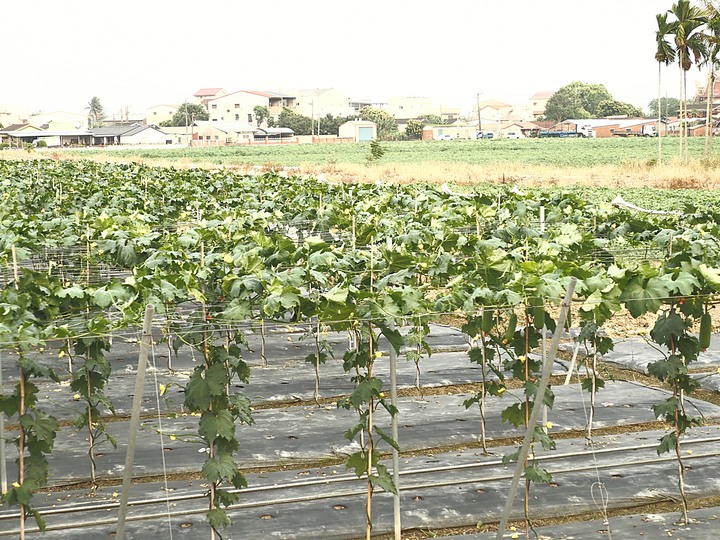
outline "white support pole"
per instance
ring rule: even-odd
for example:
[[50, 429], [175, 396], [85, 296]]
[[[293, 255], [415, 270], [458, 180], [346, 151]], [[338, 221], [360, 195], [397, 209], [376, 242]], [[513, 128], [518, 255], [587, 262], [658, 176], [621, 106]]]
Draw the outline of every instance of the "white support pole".
[[[402, 531], [401, 518], [400, 496], [399, 473], [399, 452], [393, 447], [392, 452], [393, 482], [397, 490], [397, 494], [394, 494], [394, 540], [400, 540]], [[397, 410], [397, 354], [394, 346], [390, 344], [389, 354], [390, 362], [390, 391], [391, 403]], [[392, 416], [391, 425], [391, 431], [393, 440], [399, 445], [398, 436], [398, 413]], [[395, 329], [395, 325], [390, 325], [391, 330]]]
[[573, 354], [566, 378], [564, 384], [565, 385], [569, 385], [574, 370], [576, 366], [577, 357], [579, 352], [580, 342], [581, 341], [577, 341], [574, 350]]
[[151, 327], [154, 308], [153, 304], [148, 304], [145, 313], [142, 336], [141, 347], [138, 360], [138, 364], [129, 431], [125, 465], [116, 533], [116, 539], [124, 540], [125, 519], [127, 514], [127, 507], [132, 477], [132, 472], [135, 454], [137, 437], [140, 421], [140, 410], [144, 387], [146, 367], [151, 343]]
[[561, 307], [556, 329], [552, 339], [549, 354], [544, 363], [543, 370], [536, 394], [523, 443], [518, 455], [516, 467], [497, 534], [497, 540], [501, 540], [504, 534], [514, 501], [520, 478], [524, 469], [524, 463], [527, 456], [541, 409], [544, 396], [549, 382], [561, 335], [563, 331], [576, 285], [577, 279], [573, 276], [568, 285], [567, 291]]

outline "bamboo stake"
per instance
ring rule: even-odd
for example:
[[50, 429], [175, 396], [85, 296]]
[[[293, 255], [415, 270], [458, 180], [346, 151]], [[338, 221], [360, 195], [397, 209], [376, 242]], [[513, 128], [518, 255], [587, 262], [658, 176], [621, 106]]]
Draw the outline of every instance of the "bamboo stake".
[[[401, 520], [400, 492], [399, 479], [399, 453], [396, 448], [392, 448], [393, 481], [397, 492], [394, 496], [394, 540], [401, 540], [402, 529]], [[389, 350], [390, 366], [390, 393], [391, 403], [397, 411], [397, 353], [392, 343]], [[394, 441], [399, 445], [398, 424], [399, 411], [392, 416], [391, 423], [391, 434]], [[389, 329], [394, 330], [396, 325], [391, 324]]]
[[[25, 466], [24, 460], [25, 444], [25, 431], [21, 423], [18, 444], [18, 482], [21, 486], [24, 482], [25, 476], [24, 470]], [[19, 367], [19, 396], [20, 400], [18, 410], [18, 417], [21, 418], [25, 415], [25, 397], [26, 393], [24, 368]], [[16, 247], [14, 243], [11, 247], [14, 280], [14, 284], [16, 291], [19, 287], [19, 272]], [[20, 504], [20, 539], [25, 540], [25, 527], [26, 517], [25, 504]]]
[[138, 365], [133, 400], [126, 455], [125, 465], [118, 517], [118, 524], [115, 537], [120, 540], [124, 540], [125, 523], [130, 486], [132, 481], [132, 473], [138, 432], [140, 421], [140, 410], [144, 387], [146, 368], [151, 341], [151, 328], [154, 309], [153, 304], [148, 304], [145, 312], [141, 345], [138, 361]]
[[557, 352], [561, 334], [563, 330], [577, 281], [575, 277], [572, 277], [568, 286], [565, 298], [562, 303], [556, 329], [552, 339], [549, 354], [544, 364], [541, 379], [537, 389], [535, 401], [521, 449], [518, 458], [517, 464], [506, 503], [497, 533], [497, 540], [502, 540], [513, 505], [524, 462], [527, 457], [535, 426], [540, 413], [542, 401], [546, 391], [554, 362]]

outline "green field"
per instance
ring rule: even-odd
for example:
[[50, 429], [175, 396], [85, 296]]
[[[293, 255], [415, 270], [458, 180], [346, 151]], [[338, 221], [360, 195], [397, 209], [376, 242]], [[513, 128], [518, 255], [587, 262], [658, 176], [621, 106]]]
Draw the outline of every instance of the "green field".
[[[382, 142], [385, 153], [379, 163], [417, 164], [427, 162], [460, 163], [474, 165], [509, 164], [542, 165], [561, 167], [590, 167], [604, 165], [639, 164], [653, 164], [657, 158], [657, 139], [645, 138], [622, 139], [609, 138], [605, 139], [544, 139]], [[227, 165], [251, 164], [256, 165], [274, 164], [297, 167], [302, 164], [365, 163], [370, 152], [369, 143], [347, 144], [326, 144], [263, 145], [203, 148], [189, 148], [73, 150], [68, 152], [83, 156], [110, 155], [127, 159], [137, 158], [168, 161], [184, 159], [194, 162]], [[671, 160], [678, 155], [678, 138], [666, 138], [662, 140], [664, 156]], [[701, 158], [704, 150], [704, 138], [690, 139], [690, 158]]]
[[[651, 178], [655, 177], [658, 141], [650, 138], [615, 139], [552, 139], [386, 142], [381, 143], [385, 153], [377, 164], [381, 166], [415, 167], [413, 183], [422, 178], [424, 164], [446, 164], [460, 167], [448, 173], [446, 180], [451, 184], [463, 180], [464, 165], [494, 168], [497, 178], [505, 173], [504, 167], [555, 168], [561, 176], [564, 170], [590, 170], [594, 167], [613, 167], [620, 171], [642, 170]], [[362, 169], [370, 153], [369, 143], [353, 144], [320, 144], [200, 148], [106, 149], [69, 150], [63, 153], [102, 160], [105, 155], [130, 161], [138, 159], [171, 164], [175, 161], [203, 165], [240, 166], [244, 165], [297, 167], [302, 166], [336, 166], [340, 170], [346, 164]], [[618, 193], [628, 201], [652, 209], [683, 209], [688, 205], [697, 206], [718, 205], [720, 196], [716, 190], [684, 189], [661, 189], [646, 187], [640, 181], [637, 187], [602, 187], [608, 185], [600, 180], [594, 188], [586, 185], [554, 187], [550, 184], [541, 187], [551, 192], [562, 190], [571, 191], [591, 200], [611, 201]], [[687, 168], [678, 161], [679, 141], [675, 138], [663, 138], [663, 164], [683, 173]], [[717, 168], [714, 159], [703, 160], [704, 138], [692, 138], [690, 142], [691, 163], [702, 163], [702, 170], [711, 173]], [[495, 184], [487, 183], [488, 192], [496, 189]]]

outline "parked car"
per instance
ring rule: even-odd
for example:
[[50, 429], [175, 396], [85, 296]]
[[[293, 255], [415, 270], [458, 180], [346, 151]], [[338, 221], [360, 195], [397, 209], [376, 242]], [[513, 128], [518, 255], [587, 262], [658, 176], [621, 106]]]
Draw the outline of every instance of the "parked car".
[[448, 134], [443, 134], [445, 135], [438, 135], [435, 139], [435, 140], [442, 141], [452, 141], [453, 139], [453, 137], [452, 136]]
[[517, 132], [511, 131], [512, 132], [508, 132], [505, 134], [505, 138], [510, 139], [521, 139], [526, 137], [521, 132]]
[[494, 135], [492, 132], [485, 132], [479, 131], [481, 132], [477, 132], [476, 137], [478, 139], [484, 139], [482, 138], [488, 139], [492, 139]]

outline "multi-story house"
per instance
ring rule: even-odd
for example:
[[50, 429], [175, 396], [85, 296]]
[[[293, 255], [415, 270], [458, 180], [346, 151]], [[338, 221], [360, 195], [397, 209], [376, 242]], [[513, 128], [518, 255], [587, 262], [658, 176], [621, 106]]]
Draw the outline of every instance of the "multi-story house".
[[295, 112], [301, 115], [312, 118], [320, 118], [329, 115], [336, 117], [347, 117], [355, 115], [356, 111], [350, 104], [350, 99], [348, 95], [332, 88], [324, 89], [307, 89], [294, 92], [296, 98], [295, 107]]
[[240, 121], [257, 126], [257, 120], [254, 108], [258, 106], [266, 107], [271, 117], [277, 118], [284, 108], [295, 109], [295, 97], [271, 92], [243, 90], [224, 95], [213, 99], [207, 100], [205, 104], [208, 112], [210, 121]]
[[221, 88], [200, 88], [194, 95], [195, 102], [199, 104], [205, 104], [208, 100], [223, 96], [227, 94], [225, 90]]
[[146, 121], [148, 125], [160, 125], [161, 123], [172, 119], [179, 109], [179, 105], [160, 104], [146, 109]]

